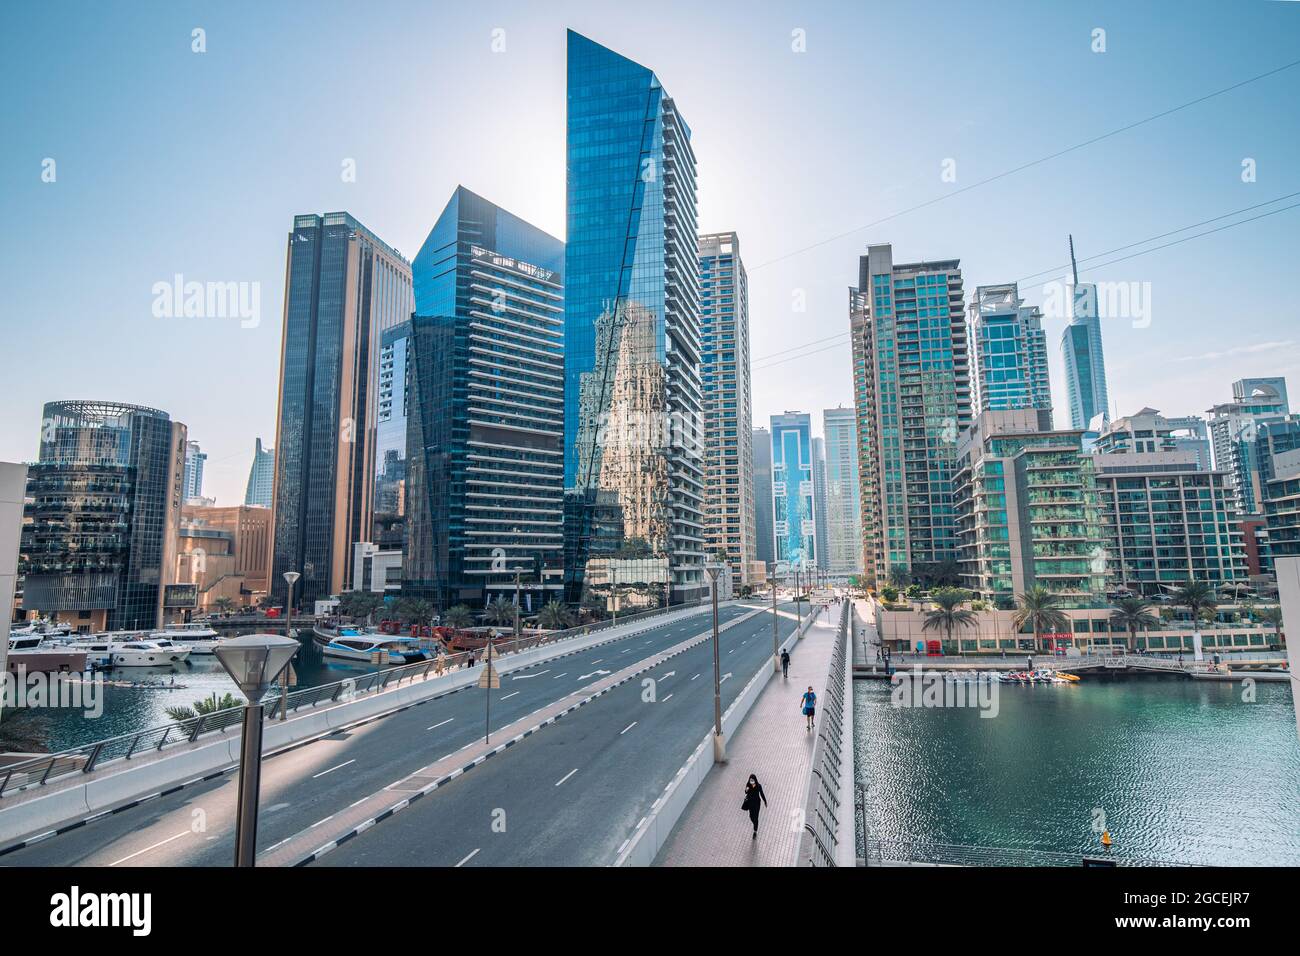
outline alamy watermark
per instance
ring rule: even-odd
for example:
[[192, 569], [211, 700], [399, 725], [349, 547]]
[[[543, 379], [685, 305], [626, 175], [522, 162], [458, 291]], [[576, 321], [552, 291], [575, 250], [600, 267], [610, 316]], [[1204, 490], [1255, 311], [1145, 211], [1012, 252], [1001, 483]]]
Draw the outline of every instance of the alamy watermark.
[[164, 281], [155, 282], [151, 289], [153, 297], [152, 314], [157, 318], [238, 318], [242, 328], [256, 328], [260, 323], [260, 282], [186, 281], [184, 275], [177, 273], [170, 282]]
[[918, 662], [911, 670], [899, 670], [891, 676], [891, 705], [897, 708], [967, 708], [978, 709], [980, 718], [993, 718], [999, 714], [999, 683], [982, 675], [925, 671]]
[[13, 672], [3, 674], [3, 699], [5, 708], [24, 709], [63, 708], [80, 709], [86, 719], [97, 719], [103, 714], [104, 682], [102, 674], [63, 672], [53, 674], [40, 672], [28, 674], [24, 665], [19, 664]]

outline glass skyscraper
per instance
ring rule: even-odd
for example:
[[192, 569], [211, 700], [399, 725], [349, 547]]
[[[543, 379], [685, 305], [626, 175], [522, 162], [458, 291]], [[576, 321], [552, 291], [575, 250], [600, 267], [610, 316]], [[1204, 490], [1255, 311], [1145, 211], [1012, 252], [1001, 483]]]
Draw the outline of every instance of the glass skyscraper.
[[204, 467], [207, 459], [207, 454], [202, 452], [198, 443], [194, 441], [189, 441], [186, 446], [183, 485], [183, 494], [186, 499], [202, 497]]
[[818, 567], [817, 544], [817, 510], [814, 454], [810, 414], [797, 412], [787, 412], [770, 418], [772, 461], [772, 494], [774, 521], [775, 557], [778, 572]]
[[975, 412], [1026, 408], [1051, 410], [1046, 340], [1039, 308], [1024, 306], [1015, 283], [977, 287], [969, 307], [969, 330], [974, 368]]
[[1109, 420], [1109, 401], [1096, 284], [1079, 284], [1071, 236], [1070, 245], [1073, 273], [1073, 284], [1070, 289], [1071, 319], [1062, 334], [1061, 343], [1070, 413], [1070, 428], [1087, 432], [1086, 438], [1095, 437]]
[[406, 452], [410, 393], [408, 376], [411, 323], [407, 321], [385, 331], [380, 339], [378, 380], [379, 384], [375, 452], [374, 529], [371, 540], [380, 550], [401, 550], [405, 544]]
[[[564, 243], [461, 186], [454, 193], [413, 262], [415, 302], [407, 349], [407, 408], [405, 534], [402, 592], [426, 597], [444, 609], [459, 602], [481, 607], [500, 594], [513, 600], [518, 573], [525, 613], [560, 595], [563, 548]], [[399, 351], [395, 340], [391, 358], [395, 369]]]
[[154, 628], [163, 623], [165, 585], [174, 579], [187, 446], [185, 425], [171, 421], [166, 411], [113, 402], [68, 401], [45, 404], [38, 461], [28, 469], [26, 517], [20, 544], [20, 572], [25, 576], [23, 602], [26, 611], [39, 611], [80, 631]]
[[862, 567], [862, 552], [859, 475], [855, 413], [850, 407], [823, 410], [823, 428], [825, 439], [825, 491], [822, 508], [827, 531], [826, 538], [825, 566], [833, 575], [849, 575], [859, 573]]
[[310, 609], [314, 600], [341, 592], [350, 585], [353, 545], [371, 538], [378, 369], [376, 357], [383, 331], [409, 319], [412, 307], [410, 263], [344, 211], [320, 215], [296, 216], [288, 239], [286, 288], [275, 467], [271, 593], [275, 604], [285, 600], [284, 571], [295, 570], [301, 575], [294, 596]]
[[247, 484], [244, 504], [271, 508], [273, 500], [274, 472], [275, 456], [274, 449], [264, 448], [260, 438], [256, 438], [255, 452]]
[[664, 598], [672, 603], [704, 595], [704, 543], [700, 305], [695, 166], [689, 129], [652, 71], [570, 30], [568, 37], [567, 162], [567, 240], [565, 273], [564, 476], [566, 492], [566, 570], [569, 600], [581, 600], [589, 558], [634, 558], [652, 579], [623, 583], [666, 586]]
[[861, 490], [864, 572], [868, 586], [877, 586], [897, 567], [910, 574], [916, 564], [939, 564], [956, 559], [953, 483], [958, 437], [972, 422], [971, 395], [962, 276], [958, 259], [895, 265], [889, 244], [871, 245], [859, 263], [859, 285], [849, 293]]
[[756, 560], [766, 563], [768, 573], [774, 561], [773, 497], [772, 492], [772, 445], [770, 431], [762, 427], [752, 430], [755, 515]]

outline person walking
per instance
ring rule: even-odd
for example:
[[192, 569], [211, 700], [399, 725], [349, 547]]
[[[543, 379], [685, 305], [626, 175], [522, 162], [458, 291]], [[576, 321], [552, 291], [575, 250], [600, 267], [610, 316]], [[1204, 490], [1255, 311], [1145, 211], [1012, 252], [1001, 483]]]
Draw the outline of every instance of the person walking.
[[807, 690], [801, 699], [801, 709], [806, 718], [806, 731], [812, 731], [815, 719], [816, 695], [811, 685]]
[[759, 815], [762, 806], [767, 804], [766, 796], [761, 785], [758, 781], [756, 775], [751, 773], [746, 784], [742, 809], [748, 812], [753, 828], [752, 840], [757, 838]]
[[783, 676], [783, 678], [788, 678], [788, 671], [790, 660], [790, 656], [787, 649], [783, 649], [780, 656], [780, 660]]

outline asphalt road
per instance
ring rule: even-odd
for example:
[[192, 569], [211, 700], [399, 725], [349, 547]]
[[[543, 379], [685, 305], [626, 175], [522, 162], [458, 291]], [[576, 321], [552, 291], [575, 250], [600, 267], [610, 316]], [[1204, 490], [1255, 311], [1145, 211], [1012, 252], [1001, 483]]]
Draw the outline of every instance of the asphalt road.
[[[519, 745], [509, 749], [324, 855], [314, 866], [472, 866], [491, 865], [608, 866], [713, 724], [712, 643], [706, 641], [616, 688]], [[732, 675], [721, 684], [724, 711], [758, 670], [772, 667], [771, 615], [769, 611], [720, 634], [721, 672]], [[793, 607], [780, 617], [779, 632], [782, 641], [795, 630]], [[646, 700], [645, 678], [655, 679], [654, 700]], [[792, 728], [801, 728], [800, 715], [791, 713]]]
[[[482, 739], [485, 727], [483, 691], [468, 687], [265, 759], [262, 775], [258, 846], [262, 854], [312, 827], [327, 835], [329, 820], [336, 814], [433, 761]], [[229, 866], [233, 857], [237, 778], [230, 774], [98, 819], [67, 833], [0, 856], [0, 866]], [[592, 682], [600, 671], [616, 671], [709, 629], [709, 615], [703, 611], [664, 627], [503, 675], [500, 691], [493, 691], [491, 722], [494, 730], [518, 720]], [[509, 751], [529, 750], [571, 719], [573, 715], [537, 733]], [[725, 623], [752, 611], [756, 604], [721, 608], [720, 621]], [[496, 761], [489, 761], [446, 788], [452, 791]], [[754, 618], [770, 632], [770, 612]], [[598, 701], [579, 709], [575, 715], [595, 709]], [[704, 730], [689, 733], [698, 738]]]

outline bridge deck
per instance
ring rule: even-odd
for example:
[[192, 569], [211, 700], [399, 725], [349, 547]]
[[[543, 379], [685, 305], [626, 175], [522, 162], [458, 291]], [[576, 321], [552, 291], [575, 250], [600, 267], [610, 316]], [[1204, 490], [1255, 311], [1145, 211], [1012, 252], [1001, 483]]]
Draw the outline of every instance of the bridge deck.
[[[811, 684], [821, 701], [835, 639], [839, 610], [834, 606], [819, 618], [792, 652], [788, 681], [778, 676], [767, 684], [737, 732], [727, 742], [727, 764], [714, 765], [656, 859], [655, 866], [794, 866], [802, 827], [796, 818], [807, 792], [816, 736], [806, 731], [799, 705], [803, 692]], [[758, 837], [754, 840], [748, 815], [740, 809], [746, 780], [751, 772], [759, 778], [769, 803], [761, 810]]]

